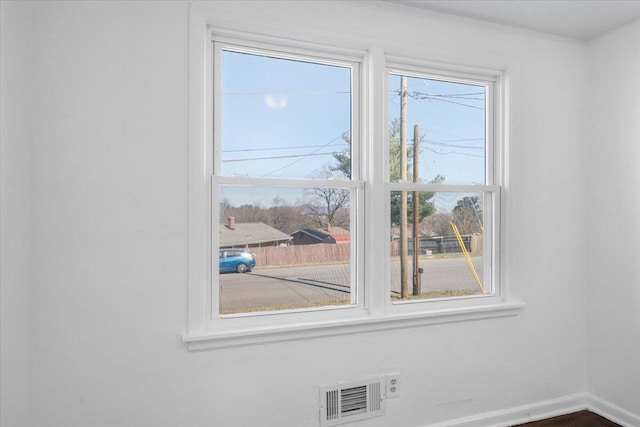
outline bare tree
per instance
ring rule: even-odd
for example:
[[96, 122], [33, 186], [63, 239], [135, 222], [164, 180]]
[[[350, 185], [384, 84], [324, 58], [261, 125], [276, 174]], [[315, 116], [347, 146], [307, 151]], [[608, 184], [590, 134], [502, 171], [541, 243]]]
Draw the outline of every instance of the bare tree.
[[435, 213], [425, 218], [421, 224], [421, 233], [426, 236], [445, 236], [452, 235], [452, 230], [450, 224], [452, 220], [452, 213]]
[[234, 216], [234, 208], [231, 204], [227, 198], [226, 198], [220, 201], [220, 219], [221, 221], [225, 221], [228, 217]]
[[483, 213], [481, 204], [477, 196], [466, 196], [458, 201], [452, 212], [453, 216], [453, 222], [455, 223], [461, 234], [471, 234], [480, 233], [482, 230], [482, 221]]
[[318, 226], [324, 226], [328, 224], [340, 226], [345, 226], [344, 221], [346, 215], [340, 215], [349, 202], [349, 190], [345, 189], [331, 188], [315, 188], [309, 191], [313, 196], [304, 206], [306, 214], [311, 217], [314, 223]]
[[261, 222], [268, 223], [268, 210], [262, 207], [258, 204], [243, 204], [239, 206], [231, 206], [227, 200], [223, 200], [220, 205], [221, 207], [221, 215], [220, 220], [224, 221], [229, 217], [235, 217], [236, 221], [240, 223], [255, 222]]
[[[324, 187], [320, 188], [313, 188], [308, 191], [308, 199], [304, 206], [306, 214], [311, 217], [317, 226], [324, 226], [328, 224], [348, 228], [349, 224], [348, 220], [350, 215], [343, 214], [348, 210], [350, 198], [350, 190], [345, 188], [339, 188]], [[344, 173], [334, 169], [328, 164], [323, 167], [313, 172], [310, 177], [316, 179], [345, 179]]]
[[275, 197], [272, 202], [272, 206], [268, 210], [268, 220], [267, 224], [277, 229], [286, 233], [290, 233], [300, 228], [301, 228], [302, 217], [302, 213], [299, 207], [290, 205], [283, 199], [279, 197]]

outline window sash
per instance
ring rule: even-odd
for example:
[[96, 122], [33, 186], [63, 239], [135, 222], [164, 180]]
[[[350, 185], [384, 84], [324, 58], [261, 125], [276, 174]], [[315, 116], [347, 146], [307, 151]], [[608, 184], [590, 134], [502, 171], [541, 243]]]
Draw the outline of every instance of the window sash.
[[[502, 136], [496, 131], [500, 124], [499, 120], [501, 109], [500, 83], [502, 79], [501, 73], [489, 71], [481, 68], [441, 64], [398, 56], [386, 55], [385, 70], [385, 84], [391, 75], [395, 75], [481, 86], [485, 88], [485, 182], [476, 184], [436, 184], [424, 182], [416, 183], [405, 181], [391, 181], [390, 171], [387, 166], [384, 171], [385, 183], [386, 234], [391, 235], [390, 212], [390, 194], [395, 191], [414, 192], [436, 192], [483, 193], [485, 200], [483, 215], [484, 219], [483, 260], [484, 265], [483, 282], [485, 286], [485, 293], [471, 296], [393, 301], [387, 297], [386, 306], [392, 312], [403, 312], [403, 310], [424, 310], [426, 305], [435, 308], [452, 300], [469, 300], [502, 298], [500, 282], [500, 235], [501, 223], [500, 216], [502, 209], [501, 201], [502, 161], [501, 145], [495, 141]], [[391, 251], [387, 244], [385, 251], [385, 293], [388, 297], [391, 293]], [[385, 165], [389, 165], [390, 145], [388, 131], [385, 130], [383, 156]], [[388, 106], [388, 89], [385, 85], [383, 103]], [[385, 123], [390, 122], [386, 111]]]
[[[485, 108], [485, 185], [499, 185], [503, 180], [503, 170], [496, 167], [504, 164], [503, 149], [502, 144], [498, 143], [503, 137], [500, 121], [503, 113], [503, 92], [502, 84], [504, 77], [502, 72], [476, 67], [452, 64], [444, 64], [436, 62], [387, 54], [385, 65], [386, 80], [392, 74], [425, 79], [429, 79], [469, 85], [484, 86], [486, 91]], [[387, 148], [384, 156], [388, 156], [388, 139], [385, 134]], [[389, 181], [388, 171], [386, 171], [386, 181]]]
[[[213, 90], [208, 92], [208, 104], [213, 112], [208, 129], [212, 139], [205, 162], [211, 190], [209, 209], [211, 219], [209, 226], [210, 245], [208, 249], [210, 265], [207, 269], [207, 316], [209, 325], [213, 326], [216, 321], [233, 319], [237, 323], [248, 321], [252, 318], [264, 316], [275, 317], [288, 314], [306, 314], [317, 312], [305, 317], [322, 316], [321, 312], [349, 309], [363, 310], [365, 305], [364, 260], [359, 254], [363, 252], [364, 196], [365, 181], [361, 179], [362, 166], [360, 126], [363, 101], [361, 97], [361, 74], [363, 55], [358, 56], [352, 51], [331, 48], [326, 50], [311, 49], [309, 44], [289, 41], [272, 44], [245, 38], [235, 38], [233, 32], [225, 32], [221, 35], [211, 37], [211, 57], [208, 63], [208, 81]], [[219, 246], [219, 235], [215, 231], [220, 223], [219, 203], [220, 199], [220, 187], [227, 186], [318, 188], [342, 188], [351, 190], [350, 203], [350, 219], [352, 240], [350, 258], [351, 306], [328, 306], [283, 310], [272, 312], [267, 311], [224, 315], [219, 314], [220, 298], [220, 287], [218, 266], [212, 256]], [[224, 50], [286, 60], [302, 61], [317, 64], [343, 67], [351, 69], [351, 179], [282, 178], [245, 176], [222, 176], [222, 96], [213, 96], [222, 93], [222, 54]]]
[[[341, 54], [336, 48], [336, 53], [330, 53], [322, 50], [303, 49], [299, 46], [308, 46], [307, 43], [279, 40], [280, 44], [274, 45], [243, 39], [235, 39], [228, 36], [233, 32], [225, 32], [223, 37], [211, 39], [212, 51], [208, 74], [213, 79], [209, 82], [213, 90], [209, 95], [211, 101], [207, 103], [213, 108], [213, 123], [210, 135], [213, 135], [213, 143], [210, 152], [214, 161], [209, 160], [208, 174], [222, 177], [222, 126], [213, 124], [222, 124], [222, 97], [212, 95], [222, 93], [222, 54], [225, 50], [286, 60], [309, 62], [316, 64], [349, 68], [351, 73], [351, 180], [358, 180], [361, 176], [361, 130], [360, 121], [363, 102], [361, 90], [361, 79], [363, 55], [355, 56], [351, 51], [351, 55]], [[250, 177], [254, 179], [264, 179], [261, 177]]]
[[[502, 298], [502, 291], [500, 285], [500, 214], [502, 210], [501, 198], [502, 188], [496, 185], [487, 186], [473, 185], [416, 184], [410, 183], [388, 183], [385, 204], [389, 207], [391, 191], [405, 191], [409, 193], [413, 191], [471, 193], [480, 193], [484, 194], [483, 213], [483, 258], [484, 270], [482, 280], [486, 293], [464, 296], [435, 298], [391, 301], [391, 298], [387, 298], [387, 306], [399, 310], [401, 306], [415, 306], [420, 309], [424, 309], [424, 304], [428, 304], [436, 308], [436, 301], [441, 304], [448, 301], [457, 300], [489, 299]], [[391, 251], [387, 244], [386, 251], [385, 273], [386, 295], [391, 295], [391, 269], [390, 265]], [[387, 220], [387, 236], [391, 233], [390, 224]]]

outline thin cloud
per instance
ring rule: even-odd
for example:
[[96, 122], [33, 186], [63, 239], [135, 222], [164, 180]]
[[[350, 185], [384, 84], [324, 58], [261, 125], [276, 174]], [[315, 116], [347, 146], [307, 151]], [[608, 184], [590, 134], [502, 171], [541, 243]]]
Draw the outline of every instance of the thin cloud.
[[282, 109], [286, 107], [288, 103], [288, 99], [287, 96], [279, 94], [268, 94], [264, 96], [264, 101], [268, 108], [273, 109]]

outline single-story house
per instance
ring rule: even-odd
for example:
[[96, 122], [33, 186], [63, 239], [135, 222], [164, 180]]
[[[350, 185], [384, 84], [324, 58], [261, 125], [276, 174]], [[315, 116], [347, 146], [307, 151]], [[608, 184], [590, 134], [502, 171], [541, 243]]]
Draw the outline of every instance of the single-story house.
[[293, 239], [292, 244], [297, 245], [302, 245], [326, 243], [331, 244], [346, 244], [350, 243], [350, 232], [347, 230], [340, 227], [332, 227], [328, 226], [324, 229], [316, 228], [305, 228], [297, 231], [291, 234]]
[[234, 217], [228, 217], [226, 224], [220, 226], [220, 248], [244, 248], [288, 245], [293, 238], [289, 235], [261, 222], [242, 223], [236, 222]]

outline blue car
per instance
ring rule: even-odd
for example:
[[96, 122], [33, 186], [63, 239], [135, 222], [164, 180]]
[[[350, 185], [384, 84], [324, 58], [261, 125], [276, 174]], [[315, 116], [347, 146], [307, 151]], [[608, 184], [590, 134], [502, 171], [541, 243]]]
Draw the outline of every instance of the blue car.
[[252, 253], [246, 252], [239, 249], [219, 249], [219, 270], [221, 273], [226, 272], [234, 272], [243, 273], [251, 271], [255, 266], [255, 255]]

